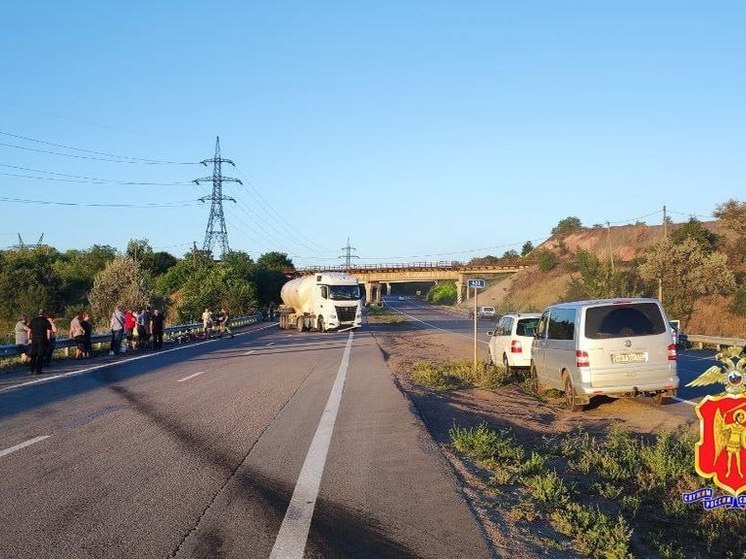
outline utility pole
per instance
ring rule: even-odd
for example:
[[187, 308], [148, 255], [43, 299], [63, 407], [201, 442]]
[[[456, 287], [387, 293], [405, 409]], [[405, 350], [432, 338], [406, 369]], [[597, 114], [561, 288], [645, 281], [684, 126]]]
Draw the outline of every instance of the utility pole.
[[612, 276], [613, 276], [615, 271], [614, 268], [614, 264], [612, 248], [611, 244], [610, 231], [610, 222], [608, 221], [606, 222], [607, 226], [607, 240], [609, 256]]
[[239, 179], [222, 176], [222, 163], [227, 163], [235, 167], [234, 162], [228, 159], [221, 158], [219, 137], [217, 137], [214, 158], [204, 160], [200, 163], [207, 167], [209, 162], [213, 164], [213, 176], [192, 180], [198, 185], [202, 182], [213, 182], [212, 194], [198, 199], [203, 202], [208, 201], [212, 202], [204, 239], [202, 250], [211, 254], [213, 245], [216, 241], [221, 246], [221, 256], [230, 251], [222, 203], [225, 199], [236, 203], [234, 198], [222, 195], [222, 182], [235, 182], [242, 184]]
[[345, 270], [349, 271], [351, 264], [351, 260], [354, 258], [359, 258], [359, 256], [352, 254], [352, 251], [358, 250], [354, 247], [350, 246], [350, 240], [348, 236], [347, 241], [347, 245], [341, 249], [345, 253], [338, 258], [345, 258]]
[[[666, 207], [664, 204], [663, 209], [663, 225], [664, 239], [667, 239], [667, 218]], [[658, 277], [658, 297], [659, 301], [663, 302], [663, 286], [662, 277]]]

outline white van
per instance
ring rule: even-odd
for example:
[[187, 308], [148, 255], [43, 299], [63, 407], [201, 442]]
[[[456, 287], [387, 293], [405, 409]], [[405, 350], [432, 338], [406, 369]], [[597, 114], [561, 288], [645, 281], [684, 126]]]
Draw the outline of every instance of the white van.
[[536, 313], [509, 313], [502, 316], [493, 331], [487, 332], [490, 337], [488, 345], [490, 363], [502, 363], [508, 371], [514, 368], [523, 368], [528, 369], [530, 365], [532, 344], [540, 316]]
[[658, 406], [665, 398], [675, 396], [679, 385], [676, 363], [676, 348], [672, 341], [666, 314], [657, 299], [632, 298], [584, 301], [558, 304], [548, 307], [542, 314], [533, 343], [530, 370], [532, 386], [538, 393], [549, 387], [565, 391], [567, 409], [578, 412], [593, 396], [602, 395], [613, 397], [652, 396]]

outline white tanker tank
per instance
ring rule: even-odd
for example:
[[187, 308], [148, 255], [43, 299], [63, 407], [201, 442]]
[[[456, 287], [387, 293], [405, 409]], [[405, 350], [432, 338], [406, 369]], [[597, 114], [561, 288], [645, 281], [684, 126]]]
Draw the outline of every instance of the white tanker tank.
[[282, 287], [280, 295], [283, 303], [278, 309], [280, 328], [285, 329], [295, 328], [299, 331], [314, 329], [321, 330], [354, 328], [362, 325], [362, 300], [361, 289], [356, 278], [350, 274], [337, 272], [320, 272], [315, 274], [291, 280]]

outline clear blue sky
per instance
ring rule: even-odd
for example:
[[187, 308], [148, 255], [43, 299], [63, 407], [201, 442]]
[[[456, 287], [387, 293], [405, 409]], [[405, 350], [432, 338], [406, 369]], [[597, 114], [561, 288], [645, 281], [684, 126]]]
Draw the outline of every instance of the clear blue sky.
[[[746, 6], [741, 2], [444, 2], [74, 2], [4, 3], [2, 9], [0, 115], [0, 249], [15, 244], [19, 232], [27, 243], [43, 239], [60, 250], [107, 244], [123, 250], [130, 238], [147, 238], [155, 248], [181, 256], [195, 240], [201, 247], [210, 207], [194, 201], [212, 188], [187, 183], [212, 171], [196, 165], [150, 165], [96, 160], [110, 158], [15, 137], [7, 134], [109, 154], [162, 161], [195, 162], [211, 157], [219, 134], [223, 154], [237, 163], [224, 171], [245, 184], [226, 184], [224, 193], [238, 200], [225, 206], [230, 246], [256, 256], [271, 249], [286, 252], [300, 265], [337, 264], [348, 235], [362, 263], [410, 260], [462, 260], [542, 242], [560, 219], [573, 215], [584, 223], [661, 222], [664, 204], [677, 222], [692, 214], [706, 218], [719, 202], [744, 198], [746, 131]], [[154, 186], [82, 183], [61, 174], [130, 182], [179, 183]], [[20, 203], [12, 200], [143, 206], [117, 207]], [[90, 157], [67, 157], [19, 147]]]

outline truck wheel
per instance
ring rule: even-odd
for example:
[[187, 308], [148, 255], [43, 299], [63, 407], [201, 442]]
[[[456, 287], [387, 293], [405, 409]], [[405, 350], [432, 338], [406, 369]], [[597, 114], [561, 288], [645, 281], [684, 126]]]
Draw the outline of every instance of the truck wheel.
[[511, 374], [512, 372], [511, 366], [510, 366], [508, 358], [506, 354], [503, 354], [503, 358], [502, 360], [507, 374]]
[[298, 332], [303, 332], [304, 328], [304, 321], [303, 317], [299, 317], [297, 318], [296, 327]]
[[323, 317], [319, 316], [317, 322], [317, 330], [320, 332], [326, 332], [326, 330], [324, 322]]

